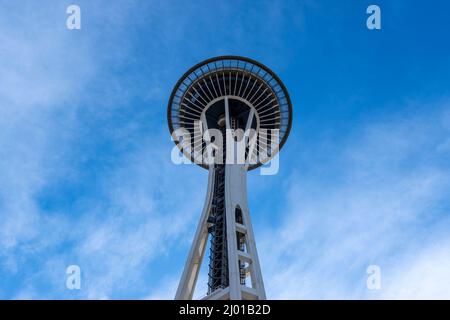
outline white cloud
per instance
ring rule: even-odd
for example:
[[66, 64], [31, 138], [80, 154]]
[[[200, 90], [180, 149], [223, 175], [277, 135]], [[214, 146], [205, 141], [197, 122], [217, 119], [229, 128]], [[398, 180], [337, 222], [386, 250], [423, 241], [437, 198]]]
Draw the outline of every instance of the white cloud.
[[[338, 299], [394, 297], [398, 298], [419, 296], [428, 297], [450, 295], [437, 279], [448, 278], [450, 251], [448, 236], [443, 230], [448, 230], [450, 223], [447, 212], [450, 181], [447, 165], [442, 166], [442, 160], [447, 155], [435, 149], [448, 135], [448, 129], [440, 119], [448, 108], [445, 103], [436, 113], [429, 115], [418, 114], [408, 119], [394, 118], [392, 122], [384, 120], [356, 129], [349, 144], [336, 146], [340, 151], [329, 160], [339, 165], [310, 163], [312, 167], [332, 168], [338, 172], [321, 172], [320, 176], [308, 174], [308, 168], [302, 165], [303, 173], [296, 172], [292, 175], [287, 200], [286, 213], [279, 228], [275, 230], [268, 228], [259, 242], [261, 248], [260, 252], [268, 297], [275, 298], [300, 299], [307, 298]], [[366, 289], [366, 267], [372, 264], [380, 265], [383, 276], [383, 288], [381, 292], [372, 292]], [[409, 275], [419, 280], [407, 285]], [[438, 247], [429, 249], [432, 243], [443, 243]]]
[[[0, 56], [0, 178], [0, 269], [5, 277], [21, 271], [24, 275], [9, 294], [14, 295], [14, 290], [18, 290], [17, 297], [71, 297], [65, 288], [65, 267], [70, 264], [80, 264], [84, 279], [84, 290], [74, 297], [107, 298], [121, 293], [131, 284], [137, 291], [148, 292], [147, 281], [142, 281], [148, 274], [149, 264], [156, 255], [164, 256], [176, 240], [183, 245], [191, 235], [190, 227], [203, 200], [202, 187], [197, 194], [183, 193], [186, 187], [195, 190], [202, 176], [185, 174], [186, 181], [180, 181], [178, 177], [165, 178], [177, 170], [170, 162], [170, 137], [165, 127], [163, 132], [131, 142], [128, 134], [136, 125], [132, 119], [108, 133], [128, 142], [128, 154], [120, 160], [122, 165], [112, 168], [96, 182], [100, 187], [67, 212], [62, 207], [58, 212], [41, 209], [38, 199], [40, 192], [59, 179], [67, 178], [66, 182], [77, 181], [86, 176], [73, 167], [73, 157], [82, 158], [96, 155], [90, 154], [74, 154], [72, 149], [77, 147], [80, 141], [95, 141], [96, 135], [85, 137], [86, 127], [81, 116], [89, 113], [93, 121], [114, 113], [120, 105], [130, 100], [129, 82], [108, 76], [113, 59], [128, 57], [129, 43], [121, 40], [121, 47], [110, 52], [105, 44], [103, 50], [97, 50], [97, 41], [105, 36], [116, 44], [123, 35], [123, 22], [128, 6], [91, 10], [102, 15], [101, 23], [111, 24], [107, 35], [92, 27], [86, 34], [65, 30], [65, 8], [30, 3], [26, 5], [8, 8], [8, 18], [0, 21], [2, 49]], [[164, 108], [165, 104], [145, 108]]]
[[450, 288], [448, 284], [450, 277], [450, 242], [448, 238], [438, 239], [443, 243], [436, 243], [412, 253], [394, 266], [383, 278], [386, 284], [380, 295], [382, 299], [450, 299]]
[[[26, 6], [20, 13], [9, 8], [8, 18], [0, 21], [2, 49], [0, 53], [0, 181], [0, 241], [1, 245], [0, 254], [13, 254], [15, 246], [41, 238], [45, 244], [46, 224], [36, 204], [37, 192], [49, 183], [63, 166], [61, 158], [65, 151], [65, 144], [68, 134], [66, 130], [71, 127], [71, 110], [68, 101], [75, 99], [81, 80], [89, 77], [92, 63], [81, 45], [77, 54], [71, 54], [69, 40], [60, 29], [50, 30], [52, 19], [46, 19], [47, 11], [38, 6], [32, 9]], [[84, 61], [74, 73], [68, 73], [68, 61], [79, 62]], [[31, 12], [36, 19], [31, 19], [26, 15]], [[66, 108], [66, 113], [57, 114]]]

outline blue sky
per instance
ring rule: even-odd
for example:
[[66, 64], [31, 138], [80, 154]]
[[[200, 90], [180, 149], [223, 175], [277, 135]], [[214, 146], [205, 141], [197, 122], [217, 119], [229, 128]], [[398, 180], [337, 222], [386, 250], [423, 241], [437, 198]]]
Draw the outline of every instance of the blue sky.
[[[50, 298], [55, 299], [135, 299], [173, 298], [202, 207], [207, 181], [207, 171], [192, 165], [176, 166], [170, 161], [171, 142], [166, 123], [167, 100], [174, 83], [191, 65], [213, 56], [231, 54], [247, 56], [266, 64], [280, 76], [290, 93], [294, 109], [293, 129], [281, 155], [280, 172], [274, 176], [260, 176], [257, 171], [249, 173], [249, 201], [268, 298], [280, 299], [327, 298], [450, 298], [450, 196], [450, 54], [448, 14], [450, 5], [447, 1], [259, 1], [257, 6], [251, 1], [91, 1], [1, 1], [0, 11], [0, 299]], [[370, 32], [366, 27], [366, 7], [378, 3], [382, 13], [382, 30]], [[74, 2], [81, 7], [82, 30], [66, 30], [66, 7]], [[381, 266], [382, 289], [373, 291], [366, 289], [366, 268], [373, 264]], [[66, 266], [78, 264], [82, 272], [82, 290], [66, 289]], [[203, 296], [205, 288], [202, 277], [198, 294]]]

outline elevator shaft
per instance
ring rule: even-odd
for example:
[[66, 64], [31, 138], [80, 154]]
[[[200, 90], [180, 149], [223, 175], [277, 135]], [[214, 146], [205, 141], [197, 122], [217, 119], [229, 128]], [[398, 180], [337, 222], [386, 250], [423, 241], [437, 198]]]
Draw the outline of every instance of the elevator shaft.
[[210, 235], [210, 257], [208, 277], [208, 294], [209, 294], [220, 288], [226, 288], [229, 284], [228, 260], [227, 243], [226, 217], [225, 198], [225, 162], [226, 130], [224, 125], [221, 129], [223, 143], [222, 150], [222, 160], [214, 164], [214, 189], [210, 215], [207, 222], [211, 224], [207, 231]]

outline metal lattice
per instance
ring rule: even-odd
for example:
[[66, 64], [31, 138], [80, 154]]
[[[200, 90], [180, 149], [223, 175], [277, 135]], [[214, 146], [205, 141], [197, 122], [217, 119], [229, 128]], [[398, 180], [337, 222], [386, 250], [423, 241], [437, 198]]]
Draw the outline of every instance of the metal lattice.
[[[208, 294], [220, 288], [228, 287], [229, 282], [228, 263], [226, 218], [225, 205], [225, 165], [223, 164], [215, 164], [214, 191], [210, 215], [208, 221], [211, 224], [208, 230], [211, 236], [210, 245], [210, 258], [208, 278]], [[223, 136], [225, 139], [225, 129], [223, 126], [222, 131]], [[225, 150], [225, 143], [224, 145], [224, 152]]]

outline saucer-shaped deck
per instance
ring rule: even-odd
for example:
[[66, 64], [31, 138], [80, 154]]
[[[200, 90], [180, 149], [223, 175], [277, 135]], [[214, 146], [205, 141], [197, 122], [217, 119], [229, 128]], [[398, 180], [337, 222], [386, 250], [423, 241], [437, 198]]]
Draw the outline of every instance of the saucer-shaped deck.
[[174, 131], [188, 133], [189, 138], [174, 139], [179, 149], [193, 162], [207, 169], [202, 157], [206, 144], [203, 138], [203, 129], [222, 129], [227, 105], [232, 129], [254, 129], [257, 134], [254, 148], [246, 150], [246, 156], [250, 162], [248, 169], [254, 169], [270, 160], [281, 148], [287, 139], [292, 124], [292, 106], [287, 90], [279, 78], [269, 69], [260, 63], [250, 59], [236, 56], [223, 56], [206, 60], [194, 66], [183, 75], [173, 89], [168, 106], [168, 120], [170, 133], [174, 136]]

